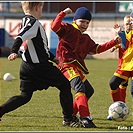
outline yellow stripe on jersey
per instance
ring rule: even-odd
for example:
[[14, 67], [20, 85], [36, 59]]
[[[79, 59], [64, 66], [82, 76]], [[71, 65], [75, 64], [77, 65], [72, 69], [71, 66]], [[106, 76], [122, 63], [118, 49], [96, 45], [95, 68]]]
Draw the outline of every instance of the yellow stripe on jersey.
[[[60, 68], [60, 70], [62, 70], [64, 64], [65, 65], [65, 64], [71, 64], [75, 62], [77, 62], [80, 66], [82, 69], [79, 70], [82, 71], [82, 73], [84, 73], [84, 71], [86, 72], [88, 72], [88, 70], [82, 66], [82, 64], [78, 60], [75, 59], [76, 60], [70, 61], [70, 62], [64, 62]], [[84, 69], [82, 70], [82, 69]], [[85, 70], [83, 71], [83, 70]]]
[[128, 33], [125, 32], [126, 36], [126, 38], [129, 42], [129, 44], [125, 52], [125, 55], [123, 57], [123, 61], [121, 66], [121, 70], [130, 71], [132, 71], [133, 69], [133, 37], [132, 33], [133, 35], [133, 30], [132, 30]]
[[131, 31], [127, 33], [125, 30], [126, 39], [130, 42], [131, 37], [132, 33], [132, 29]]
[[114, 76], [115, 76], [119, 77], [123, 79], [128, 80], [128, 77], [117, 73], [115, 71]]

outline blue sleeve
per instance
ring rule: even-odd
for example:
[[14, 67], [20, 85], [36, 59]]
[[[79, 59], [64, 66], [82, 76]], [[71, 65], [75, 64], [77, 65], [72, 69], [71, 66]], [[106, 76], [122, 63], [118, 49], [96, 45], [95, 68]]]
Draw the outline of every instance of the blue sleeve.
[[52, 54], [49, 50], [50, 55], [50, 59], [52, 62], [55, 57], [54, 54]]
[[124, 49], [126, 49], [126, 36], [124, 31], [119, 32], [118, 34], [122, 39], [121, 47]]

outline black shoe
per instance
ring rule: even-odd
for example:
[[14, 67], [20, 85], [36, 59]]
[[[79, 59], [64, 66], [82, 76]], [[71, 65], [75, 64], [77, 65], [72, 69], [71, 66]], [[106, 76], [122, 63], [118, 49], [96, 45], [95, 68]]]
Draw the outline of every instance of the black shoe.
[[81, 118], [80, 122], [82, 127], [87, 128], [96, 128], [96, 125], [92, 122], [93, 121], [87, 118]]
[[72, 120], [63, 120], [62, 125], [65, 126], [75, 127], [79, 127], [80, 123], [78, 118], [75, 116], [73, 116]]

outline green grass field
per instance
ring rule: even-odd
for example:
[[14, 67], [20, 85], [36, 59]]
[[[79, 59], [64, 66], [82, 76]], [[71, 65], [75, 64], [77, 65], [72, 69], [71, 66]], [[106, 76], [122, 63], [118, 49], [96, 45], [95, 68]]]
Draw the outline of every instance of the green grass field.
[[[91, 99], [89, 101], [89, 105], [91, 113], [91, 115], [93, 118], [94, 123], [99, 127], [94, 129], [90, 128], [79, 128], [63, 127], [62, 124], [63, 117], [62, 116], [61, 108], [59, 102], [59, 98], [58, 96], [59, 92], [56, 88], [52, 87], [51, 86], [48, 90], [38, 91], [34, 93], [32, 98], [30, 102], [13, 111], [9, 113], [4, 115], [1, 122], [0, 123], [0, 131], [76, 131], [74, 132], [83, 131], [81, 132], [88, 131], [95, 131], [93, 132], [100, 131], [133, 131], [133, 112], [132, 114], [133, 106], [133, 101], [130, 92], [130, 80], [127, 92], [127, 99], [126, 97], [127, 105], [130, 110], [130, 114], [126, 121], [122, 122], [109, 121], [105, 119], [107, 118], [108, 112], [107, 112], [109, 107], [112, 102], [111, 96], [109, 90], [109, 81], [111, 78], [114, 72], [117, 67], [117, 60], [96, 60], [86, 59], [86, 63], [89, 69], [90, 74], [86, 76], [87, 78], [93, 86], [95, 90], [95, 92]], [[14, 95], [16, 95], [20, 93], [19, 88], [19, 70], [21, 61], [20, 57], [14, 61], [8, 61], [7, 58], [0, 58], [0, 104], [4, 103], [7, 99]], [[2, 77], [6, 72], [10, 72], [16, 79], [10, 82], [3, 81]], [[128, 128], [131, 127], [130, 129]]]

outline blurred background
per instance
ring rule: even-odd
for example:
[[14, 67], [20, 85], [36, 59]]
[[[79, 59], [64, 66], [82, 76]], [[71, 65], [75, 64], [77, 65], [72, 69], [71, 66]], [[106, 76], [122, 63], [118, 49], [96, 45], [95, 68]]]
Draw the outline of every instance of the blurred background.
[[[40, 21], [46, 31], [48, 37], [49, 45], [50, 50], [55, 54], [57, 43], [58, 45], [58, 40], [56, 35], [50, 28], [50, 23], [56, 16], [60, 11], [65, 9], [65, 8], [69, 7], [73, 10], [73, 14], [67, 15], [64, 19], [63, 21], [70, 23], [71, 23], [73, 19], [73, 15], [76, 9], [82, 6], [84, 6], [88, 8], [91, 12], [93, 17], [88, 29], [86, 32], [95, 42], [101, 44], [105, 42], [110, 40], [116, 36], [116, 34], [113, 29], [113, 25], [117, 23], [121, 25], [123, 24], [123, 20], [124, 16], [129, 14], [132, 12], [133, 6], [133, 2], [127, 2], [122, 1], [120, 2], [45, 2], [44, 4], [43, 13], [41, 18]], [[21, 20], [24, 14], [23, 13], [20, 2], [0, 2], [0, 47], [5, 47], [5, 52], [3, 48], [1, 56], [7, 56], [8, 52], [11, 47], [13, 43], [14, 39], [19, 32], [19, 28], [21, 24]], [[115, 53], [110, 53], [110, 50], [99, 55], [94, 55], [93, 57], [88, 55], [88, 58], [99, 58], [103, 59], [112, 58], [117, 58], [117, 51], [113, 52]]]

